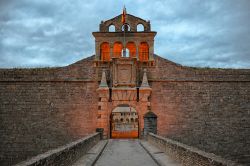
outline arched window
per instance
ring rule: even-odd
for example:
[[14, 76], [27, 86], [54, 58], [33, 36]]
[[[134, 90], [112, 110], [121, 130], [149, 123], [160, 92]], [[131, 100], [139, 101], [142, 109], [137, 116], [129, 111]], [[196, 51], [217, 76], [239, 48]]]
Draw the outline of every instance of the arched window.
[[139, 47], [139, 60], [142, 61], [148, 61], [149, 57], [149, 47], [147, 43], [148, 42], [142, 42]]
[[124, 31], [125, 28], [125, 32], [130, 31], [130, 25], [128, 24], [124, 24], [122, 27], [122, 31]]
[[115, 26], [111, 24], [109, 27], [109, 32], [115, 32]]
[[134, 122], [134, 120], [135, 119], [131, 118], [131, 122]]
[[127, 48], [126, 47], [125, 55], [122, 56], [125, 57], [129, 57], [130, 53], [130, 50]]
[[121, 57], [122, 53], [122, 51], [123, 47], [121, 42], [115, 42], [113, 48], [113, 56], [118, 58]]
[[138, 24], [137, 27], [137, 32], [141, 32], [146, 30], [145, 29], [143, 24]]
[[136, 46], [134, 42], [128, 42], [126, 46], [126, 47], [129, 51], [129, 57], [136, 57]]
[[103, 43], [102, 43], [100, 48], [101, 58], [102, 61], [110, 61], [110, 50], [109, 43], [105, 42]]

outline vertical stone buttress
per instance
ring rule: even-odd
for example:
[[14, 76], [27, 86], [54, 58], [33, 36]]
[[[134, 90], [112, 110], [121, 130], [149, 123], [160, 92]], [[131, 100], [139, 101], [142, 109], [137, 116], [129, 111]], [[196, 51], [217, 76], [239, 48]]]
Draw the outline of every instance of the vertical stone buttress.
[[109, 94], [109, 88], [107, 82], [105, 69], [104, 71], [103, 69], [102, 74], [102, 78], [98, 89], [97, 90], [98, 96], [99, 94], [98, 111], [97, 124], [97, 128], [101, 128], [104, 129], [103, 133], [104, 138], [107, 138], [109, 125], [109, 115], [107, 111], [108, 109]]

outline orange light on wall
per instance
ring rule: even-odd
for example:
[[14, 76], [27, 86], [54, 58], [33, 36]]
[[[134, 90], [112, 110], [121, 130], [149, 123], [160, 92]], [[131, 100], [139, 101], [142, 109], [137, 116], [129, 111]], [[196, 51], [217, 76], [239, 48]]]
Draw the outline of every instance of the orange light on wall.
[[122, 53], [123, 46], [121, 42], [115, 42], [113, 48], [113, 57], [117, 57], [117, 58], [121, 57], [121, 53]]
[[109, 43], [105, 42], [101, 44], [101, 52], [100, 50], [101, 54], [101, 60], [104, 61], [110, 61], [110, 50]]
[[126, 48], [128, 48], [130, 55], [128, 56], [132, 57], [136, 57], [136, 47], [134, 42], [128, 42], [126, 46]]
[[149, 57], [149, 47], [147, 43], [146, 42], [142, 42], [139, 47], [139, 60], [142, 61], [148, 61]]

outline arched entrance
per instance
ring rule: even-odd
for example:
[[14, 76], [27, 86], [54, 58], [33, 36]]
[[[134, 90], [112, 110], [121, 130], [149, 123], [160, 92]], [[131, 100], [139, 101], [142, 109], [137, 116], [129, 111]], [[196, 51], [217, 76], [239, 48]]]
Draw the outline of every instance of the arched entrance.
[[117, 107], [112, 111], [110, 119], [111, 119], [110, 124], [111, 139], [112, 138], [138, 138], [139, 134], [138, 115], [135, 109], [134, 108], [127, 105], [120, 105]]

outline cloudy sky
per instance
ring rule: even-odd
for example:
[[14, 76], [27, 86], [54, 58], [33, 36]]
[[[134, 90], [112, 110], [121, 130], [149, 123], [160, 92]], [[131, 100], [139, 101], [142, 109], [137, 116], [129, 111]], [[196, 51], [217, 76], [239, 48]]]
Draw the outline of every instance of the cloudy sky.
[[236, 68], [250, 68], [250, 0], [173, 0], [128, 0], [124, 1], [120, 0], [47, 0], [0, 0], [0, 68], [25, 67], [30, 67], [61, 66], [70, 64], [76, 61], [94, 54], [94, 39], [92, 35], [92, 31], [98, 31], [100, 21], [109, 19], [121, 13], [124, 3], [128, 13], [151, 21], [152, 30], [157, 31], [157, 35], [155, 41], [155, 53], [165, 58], [183, 65], [205, 67]]

